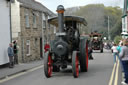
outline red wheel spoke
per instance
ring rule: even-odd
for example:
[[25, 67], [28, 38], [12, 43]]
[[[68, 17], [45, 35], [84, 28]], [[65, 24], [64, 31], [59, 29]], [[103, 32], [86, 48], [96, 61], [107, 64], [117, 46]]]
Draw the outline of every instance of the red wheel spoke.
[[78, 56], [76, 54], [76, 74], [77, 78], [79, 74], [79, 65]]
[[86, 42], [86, 66], [88, 70], [88, 44]]
[[52, 63], [51, 56], [48, 56], [48, 75], [51, 76], [52, 72]]

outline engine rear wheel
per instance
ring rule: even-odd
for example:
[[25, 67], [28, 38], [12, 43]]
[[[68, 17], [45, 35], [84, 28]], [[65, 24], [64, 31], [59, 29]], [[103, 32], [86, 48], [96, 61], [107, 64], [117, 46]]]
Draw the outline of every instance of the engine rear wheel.
[[82, 39], [80, 43], [80, 49], [79, 47], [80, 51], [80, 60], [79, 58], [80, 62], [80, 66], [81, 72], [87, 72], [88, 70], [88, 43], [87, 39]]
[[72, 58], [72, 70], [74, 78], [77, 78], [79, 75], [79, 60], [78, 56], [77, 51], [73, 51]]
[[52, 58], [49, 52], [47, 52], [45, 57], [44, 58], [44, 71], [45, 75], [47, 78], [51, 77], [52, 73], [53, 66], [52, 65]]
[[100, 52], [103, 53], [103, 49], [101, 49]]

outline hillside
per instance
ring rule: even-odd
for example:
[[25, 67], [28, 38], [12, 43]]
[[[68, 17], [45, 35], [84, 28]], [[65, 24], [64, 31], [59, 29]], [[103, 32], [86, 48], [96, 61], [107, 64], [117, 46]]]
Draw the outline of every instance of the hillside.
[[[74, 7], [66, 9], [65, 15], [72, 15], [81, 16], [85, 18], [88, 24], [87, 28], [85, 29], [88, 30], [88, 33], [95, 31], [97, 31], [101, 33], [103, 33], [104, 36], [107, 37], [106, 34], [107, 36], [108, 21], [108, 17], [109, 15], [110, 23], [110, 30], [111, 38], [113, 39], [115, 36], [120, 34], [121, 32], [121, 21], [122, 11], [121, 11], [122, 9], [118, 7], [107, 7], [102, 4], [91, 4], [89, 5], [77, 7]], [[87, 31], [86, 32], [87, 34]]]

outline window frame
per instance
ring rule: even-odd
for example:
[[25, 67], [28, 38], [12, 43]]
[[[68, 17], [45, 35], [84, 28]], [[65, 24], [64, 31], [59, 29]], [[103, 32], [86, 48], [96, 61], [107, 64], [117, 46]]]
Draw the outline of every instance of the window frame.
[[[26, 40], [26, 55], [29, 56], [30, 54], [30, 40]], [[27, 47], [28, 45], [28, 49]]]
[[34, 13], [33, 16], [33, 28], [37, 28], [37, 17]]
[[30, 28], [30, 22], [29, 19], [30, 21], [29, 16], [29, 10], [27, 9], [25, 9], [25, 26], [26, 28]]

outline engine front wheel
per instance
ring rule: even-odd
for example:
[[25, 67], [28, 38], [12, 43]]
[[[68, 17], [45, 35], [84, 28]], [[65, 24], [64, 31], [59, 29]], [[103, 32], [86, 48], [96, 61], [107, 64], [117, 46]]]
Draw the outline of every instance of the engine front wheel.
[[51, 77], [52, 73], [53, 66], [52, 65], [52, 58], [49, 52], [47, 52], [45, 57], [44, 58], [44, 71], [45, 75], [47, 78]]
[[73, 51], [72, 58], [72, 70], [74, 78], [77, 78], [79, 75], [79, 60], [77, 51]]
[[80, 56], [79, 60], [80, 62], [80, 66], [81, 72], [87, 72], [88, 70], [88, 41], [86, 39], [82, 39], [80, 43]]

